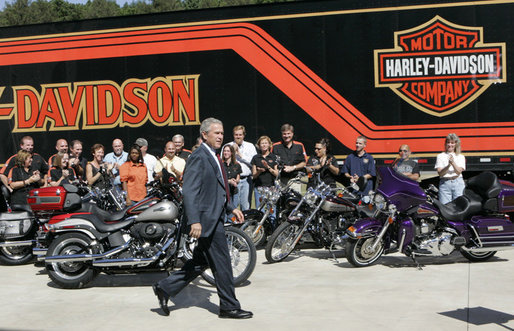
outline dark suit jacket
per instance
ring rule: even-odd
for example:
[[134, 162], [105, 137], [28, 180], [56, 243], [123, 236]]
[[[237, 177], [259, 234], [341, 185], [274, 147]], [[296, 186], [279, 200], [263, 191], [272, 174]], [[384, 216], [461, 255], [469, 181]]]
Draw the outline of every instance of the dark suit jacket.
[[211, 235], [215, 228], [217, 222], [224, 219], [222, 217], [228, 210], [229, 214], [234, 208], [231, 203], [226, 204], [226, 193], [222, 176], [217, 162], [209, 152], [208, 147], [203, 144], [194, 151], [188, 159], [183, 178], [183, 198], [187, 220], [187, 225], [200, 222], [202, 229], [201, 237], [207, 237]]

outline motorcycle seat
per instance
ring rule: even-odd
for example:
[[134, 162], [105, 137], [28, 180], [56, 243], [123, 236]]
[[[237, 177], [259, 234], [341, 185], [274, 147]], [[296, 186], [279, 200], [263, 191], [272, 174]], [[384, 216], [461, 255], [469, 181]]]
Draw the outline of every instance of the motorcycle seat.
[[11, 205], [11, 210], [14, 211], [24, 211], [28, 212], [32, 214], [32, 210], [29, 205], [21, 204], [15, 204]]
[[114, 212], [110, 212], [99, 208], [96, 204], [92, 203], [83, 203], [81, 209], [78, 211], [83, 212], [91, 213], [97, 216], [97, 218], [103, 222], [115, 222], [123, 219], [125, 216], [128, 208], [125, 208], [120, 211]]
[[108, 233], [117, 231], [124, 228], [133, 223], [134, 220], [131, 218], [127, 220], [119, 221], [120, 222], [107, 223], [99, 218], [95, 214], [91, 213], [85, 213], [83, 214], [77, 215], [78, 218], [82, 218], [87, 220], [91, 222], [99, 232], [104, 233]]
[[480, 213], [482, 209], [482, 198], [477, 194], [470, 190], [466, 189], [465, 194], [446, 204], [442, 204], [439, 200], [434, 200], [434, 202], [439, 209], [444, 219], [451, 221], [463, 221], [470, 218], [475, 215]]
[[502, 186], [497, 177], [494, 173], [490, 172], [483, 172], [476, 176], [470, 178], [467, 182], [467, 188], [472, 190], [481, 196], [483, 200], [487, 200], [492, 198], [496, 198], [502, 190]]

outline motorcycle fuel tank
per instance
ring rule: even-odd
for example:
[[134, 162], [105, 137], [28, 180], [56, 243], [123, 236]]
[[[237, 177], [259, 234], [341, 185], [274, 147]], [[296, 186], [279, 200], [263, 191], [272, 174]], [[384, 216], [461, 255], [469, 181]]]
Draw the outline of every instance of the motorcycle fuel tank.
[[169, 222], [175, 219], [179, 216], [179, 211], [177, 206], [172, 202], [168, 200], [164, 200], [150, 207], [142, 212], [138, 216], [137, 214], [136, 222]]
[[348, 204], [348, 203], [341, 199], [336, 197], [328, 197], [323, 203], [321, 207], [321, 209], [327, 212], [342, 212], [353, 211], [355, 208], [351, 205]]

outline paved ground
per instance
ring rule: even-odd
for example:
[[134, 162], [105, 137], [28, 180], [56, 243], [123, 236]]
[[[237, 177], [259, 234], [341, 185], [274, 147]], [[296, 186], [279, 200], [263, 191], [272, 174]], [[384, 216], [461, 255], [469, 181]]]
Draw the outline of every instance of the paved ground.
[[337, 263], [326, 250], [304, 250], [282, 263], [270, 265], [265, 262], [264, 252], [260, 249], [256, 268], [248, 285], [237, 288], [236, 292], [245, 309], [253, 310], [255, 317], [250, 320], [222, 320], [217, 317], [218, 299], [214, 289], [198, 279], [178, 296], [175, 304], [170, 303], [171, 315], [167, 317], [161, 315], [150, 285], [162, 277], [163, 273], [115, 276], [100, 275], [90, 288], [78, 290], [63, 290], [55, 287], [42, 268], [31, 265], [15, 267], [0, 266], [0, 329], [19, 330], [225, 330], [449, 330], [514, 330], [514, 251], [500, 252], [487, 263], [470, 263], [458, 254], [443, 258], [420, 259], [424, 269], [419, 271], [410, 259], [398, 254], [383, 257], [377, 265], [365, 268], [353, 268], [340, 251]]

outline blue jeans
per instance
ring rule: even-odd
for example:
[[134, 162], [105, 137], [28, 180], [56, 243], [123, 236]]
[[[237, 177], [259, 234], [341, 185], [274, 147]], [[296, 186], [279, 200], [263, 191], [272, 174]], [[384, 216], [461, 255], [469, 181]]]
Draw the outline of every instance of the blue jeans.
[[238, 185], [238, 192], [234, 198], [234, 206], [237, 207], [240, 203], [241, 207], [240, 210], [244, 211], [250, 209], [249, 202], [248, 203], [249, 188], [249, 184], [247, 180], [247, 178], [241, 178], [241, 179]]
[[452, 201], [463, 194], [464, 189], [465, 185], [464, 181], [462, 177], [459, 177], [455, 179], [447, 179], [441, 178], [439, 184], [439, 192], [438, 197], [440, 202], [444, 204]]

